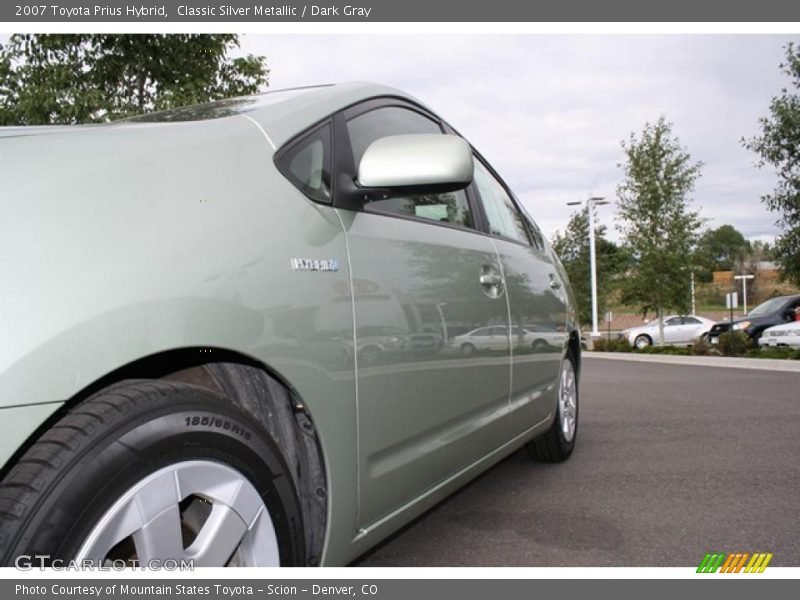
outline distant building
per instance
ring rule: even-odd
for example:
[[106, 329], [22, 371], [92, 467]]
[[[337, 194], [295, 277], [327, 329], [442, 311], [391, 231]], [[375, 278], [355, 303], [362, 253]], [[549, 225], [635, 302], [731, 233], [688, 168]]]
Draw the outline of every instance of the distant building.
[[[776, 281], [779, 277], [779, 269], [775, 262], [769, 261], [759, 261], [756, 265], [756, 280], [764, 282]], [[734, 271], [714, 271], [712, 275], [713, 279], [713, 284], [720, 285], [733, 285]]]

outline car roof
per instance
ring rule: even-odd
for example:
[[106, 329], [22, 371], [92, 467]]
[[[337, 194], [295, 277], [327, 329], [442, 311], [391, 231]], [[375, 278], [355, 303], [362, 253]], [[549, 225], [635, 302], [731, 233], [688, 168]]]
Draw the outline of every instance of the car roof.
[[772, 326], [767, 328], [767, 330], [774, 329], [800, 329], [800, 321], [792, 321], [780, 324]]
[[127, 123], [158, 123], [208, 120], [240, 115], [244, 115], [259, 123], [277, 150], [297, 134], [328, 116], [353, 104], [375, 97], [398, 97], [422, 105], [419, 101], [402, 91], [392, 87], [370, 82], [350, 82], [273, 90], [255, 95], [227, 99], [209, 103], [151, 113], [126, 120]]
[[213, 102], [160, 111], [102, 124], [46, 126], [0, 127], [0, 138], [69, 133], [80, 131], [147, 125], [206, 121], [231, 117], [245, 116], [256, 122], [267, 136], [276, 150], [296, 135], [331, 114], [356, 103], [375, 97], [397, 97], [424, 106], [416, 99], [404, 92], [392, 87], [370, 82], [349, 82], [272, 90], [254, 95], [226, 99]]

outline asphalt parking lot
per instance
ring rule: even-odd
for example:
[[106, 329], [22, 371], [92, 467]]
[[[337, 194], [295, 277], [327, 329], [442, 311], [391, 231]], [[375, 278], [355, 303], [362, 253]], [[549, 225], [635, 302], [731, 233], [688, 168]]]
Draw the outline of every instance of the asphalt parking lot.
[[570, 461], [560, 465], [533, 464], [524, 452], [514, 454], [356, 562], [362, 566], [696, 566], [707, 552], [773, 552], [772, 566], [800, 566], [800, 374], [750, 370], [588, 359], [584, 360], [578, 445]]

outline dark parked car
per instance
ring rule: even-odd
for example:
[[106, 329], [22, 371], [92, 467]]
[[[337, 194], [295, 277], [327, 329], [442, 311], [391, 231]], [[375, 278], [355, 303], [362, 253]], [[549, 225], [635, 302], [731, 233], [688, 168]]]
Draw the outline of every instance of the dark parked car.
[[772, 326], [782, 324], [794, 320], [796, 312], [800, 307], [800, 294], [795, 295], [775, 297], [762, 303], [745, 316], [729, 321], [722, 321], [714, 325], [709, 332], [709, 341], [713, 344], [718, 343], [720, 334], [732, 330], [745, 332], [752, 340], [757, 340], [765, 329]]

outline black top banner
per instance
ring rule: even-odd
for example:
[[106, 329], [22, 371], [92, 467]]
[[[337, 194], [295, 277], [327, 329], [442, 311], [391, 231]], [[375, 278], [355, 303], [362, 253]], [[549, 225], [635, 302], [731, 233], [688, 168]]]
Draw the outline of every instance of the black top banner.
[[304, 0], [289, 0], [273, 3], [256, 0], [141, 0], [11, 0], [0, 3], [0, 16], [4, 22], [313, 22], [800, 22], [800, 3], [783, 0], [760, 0], [756, 2], [744, 0], [658, 0], [359, 0], [310, 3]]

